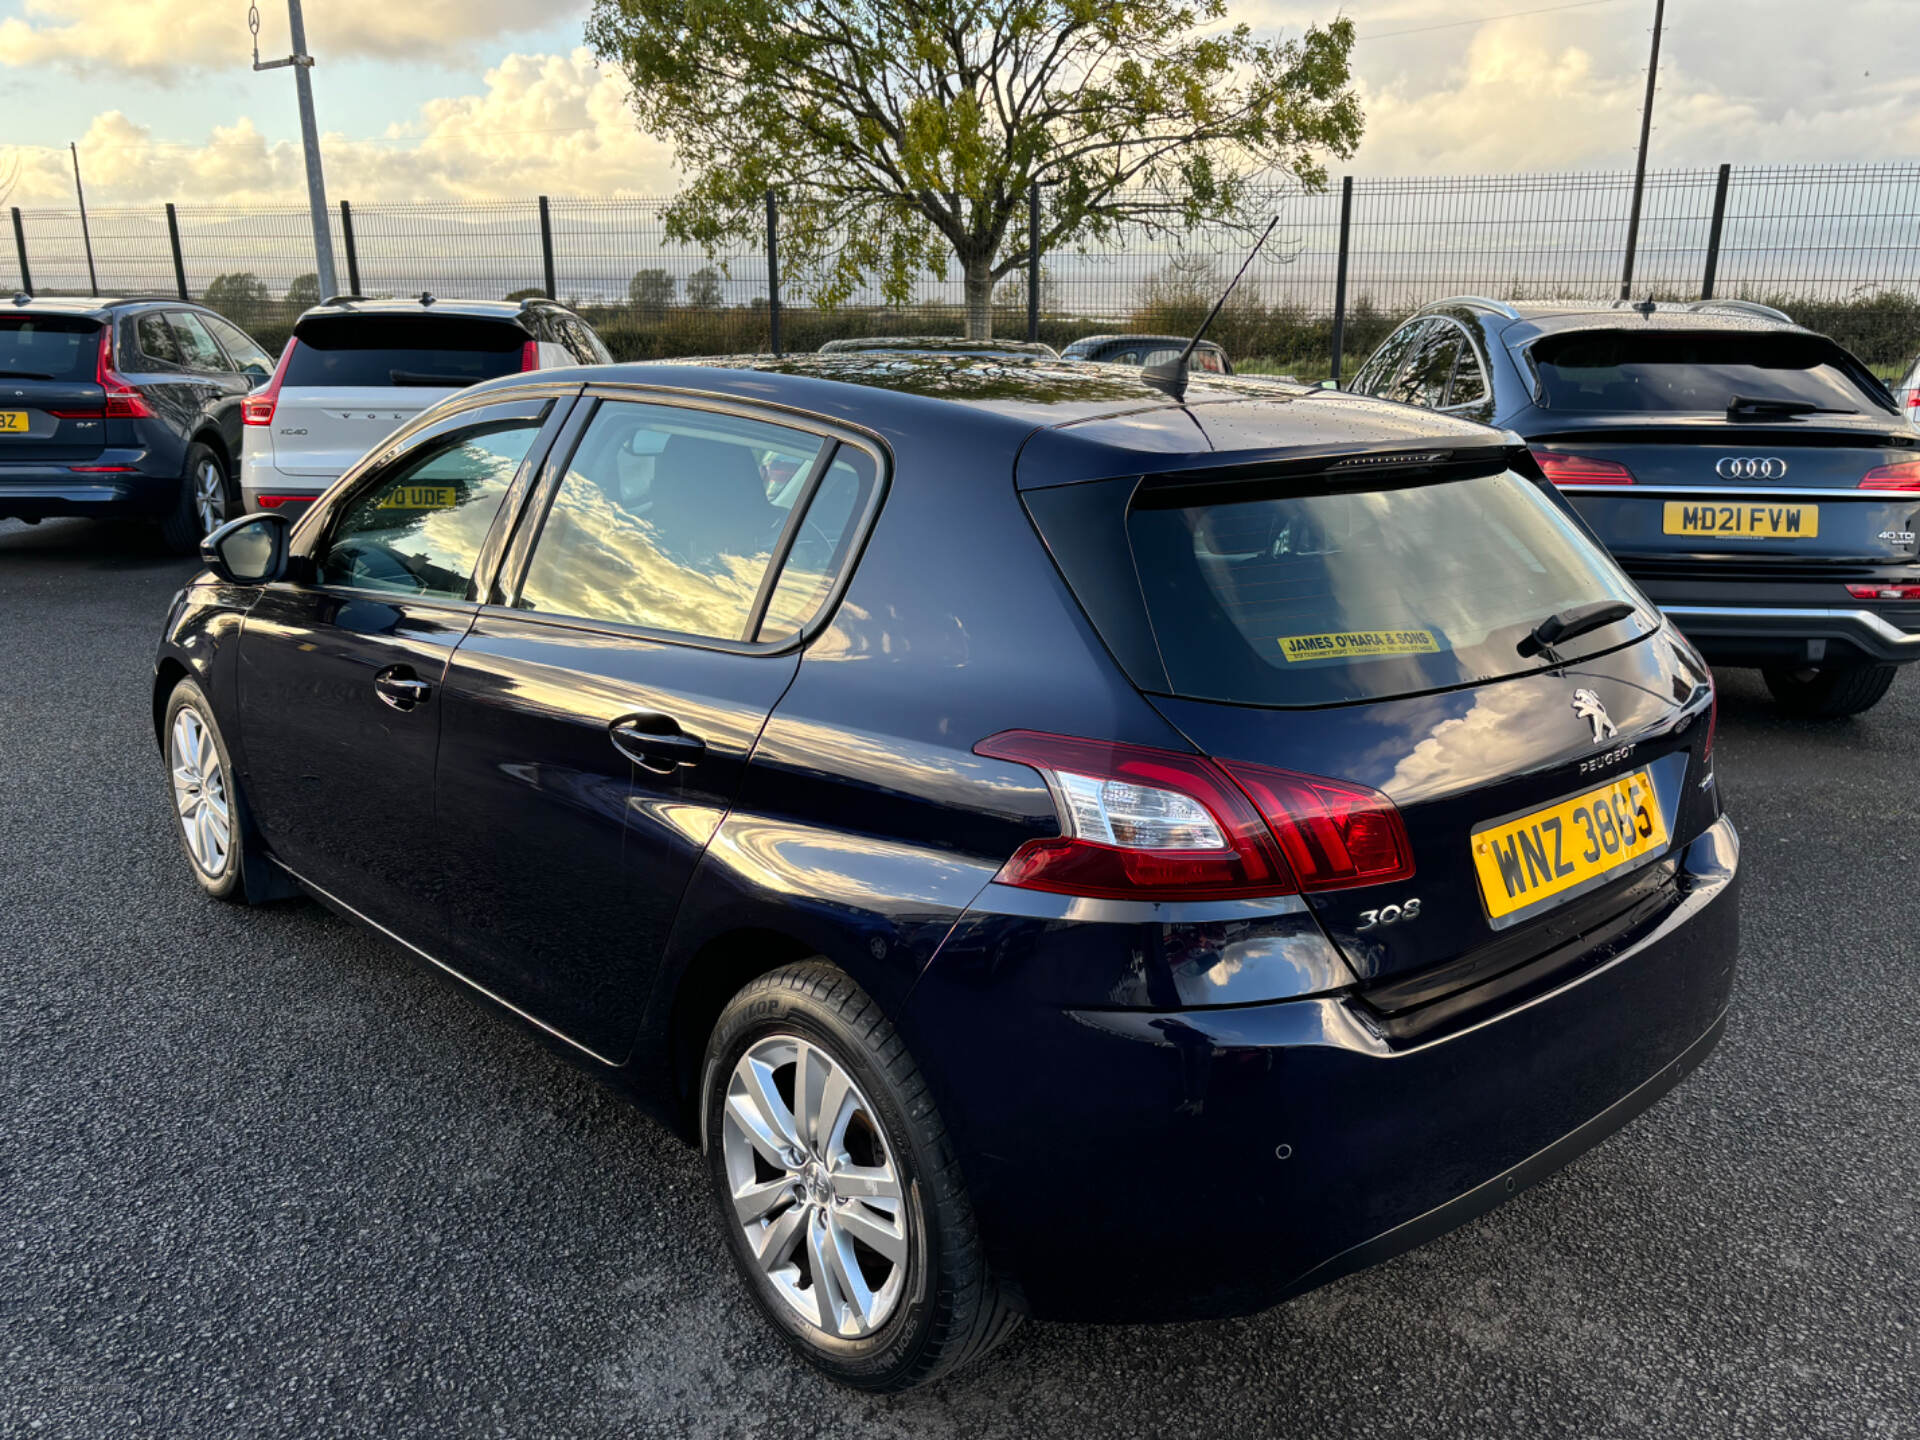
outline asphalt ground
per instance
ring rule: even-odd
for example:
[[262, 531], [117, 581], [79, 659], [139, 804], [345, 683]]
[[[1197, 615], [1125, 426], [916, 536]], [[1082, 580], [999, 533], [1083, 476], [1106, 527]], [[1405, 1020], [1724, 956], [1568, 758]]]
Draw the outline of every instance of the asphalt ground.
[[[1718, 773], [1746, 845], [1743, 966], [1728, 1036], [1706, 1066], [1650, 1112], [1551, 1179], [1437, 1243], [1256, 1318], [1151, 1330], [1027, 1325], [989, 1362], [927, 1391], [888, 1400], [843, 1393], [796, 1363], [750, 1310], [729, 1266], [696, 1157], [647, 1119], [372, 936], [305, 902], [245, 912], [202, 899], [175, 848], [149, 716], [150, 661], [166, 601], [189, 571], [132, 526], [0, 523], [0, 1433], [9, 1436], [1105, 1436], [1884, 1436], [1920, 1434], [1920, 944], [1915, 941], [1920, 674], [1863, 719], [1818, 727], [1779, 718], [1750, 672], [1723, 675]], [[1168, 1224], [1193, 1224], [1208, 1204], [1204, 1176], [1167, 1176]]]

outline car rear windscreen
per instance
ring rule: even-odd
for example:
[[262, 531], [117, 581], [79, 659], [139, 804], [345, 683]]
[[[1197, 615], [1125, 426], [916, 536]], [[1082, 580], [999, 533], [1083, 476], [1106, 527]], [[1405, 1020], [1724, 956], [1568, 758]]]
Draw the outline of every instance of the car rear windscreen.
[[[1148, 615], [1174, 693], [1183, 697], [1270, 706], [1301, 706], [1383, 698], [1465, 685], [1539, 669], [1547, 662], [1519, 646], [1545, 618], [1589, 602], [1642, 599], [1599, 548], [1524, 476], [1504, 472], [1463, 479], [1369, 490], [1218, 499], [1183, 505], [1179, 489], [1142, 490], [1127, 524]], [[1556, 653], [1570, 661], [1622, 643], [1658, 623], [1644, 613], [1563, 642]]]
[[463, 317], [341, 315], [303, 321], [294, 332], [297, 342], [282, 383], [289, 387], [464, 386], [521, 370], [523, 346], [531, 337], [515, 325], [502, 321]]
[[0, 315], [0, 379], [47, 379], [65, 381], [92, 381], [97, 377], [100, 322], [80, 317]]
[[1863, 413], [1885, 409], [1885, 402], [1863, 388], [1834, 344], [1818, 337], [1746, 332], [1594, 331], [1542, 338], [1529, 352], [1538, 376], [1539, 403], [1550, 410], [1579, 412], [1724, 413], [1734, 399], [1768, 401]]

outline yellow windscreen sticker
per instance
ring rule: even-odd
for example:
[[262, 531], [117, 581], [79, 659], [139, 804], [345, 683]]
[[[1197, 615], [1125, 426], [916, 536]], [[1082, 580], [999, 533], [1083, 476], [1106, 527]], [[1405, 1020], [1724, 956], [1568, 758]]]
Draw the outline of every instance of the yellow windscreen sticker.
[[1433, 634], [1425, 630], [1381, 630], [1342, 633], [1280, 637], [1278, 643], [1286, 660], [1290, 662], [1335, 658], [1404, 655], [1438, 652], [1439, 646]]

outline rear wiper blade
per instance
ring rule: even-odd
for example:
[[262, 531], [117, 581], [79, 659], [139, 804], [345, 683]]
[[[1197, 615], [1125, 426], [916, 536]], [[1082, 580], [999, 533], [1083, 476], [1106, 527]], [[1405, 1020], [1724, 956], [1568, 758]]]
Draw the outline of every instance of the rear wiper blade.
[[1761, 415], [1786, 417], [1808, 414], [1859, 414], [1856, 409], [1841, 407], [1826, 407], [1806, 402], [1782, 398], [1735, 396], [1728, 401], [1727, 412], [1730, 419], [1750, 415]]
[[1627, 618], [1639, 609], [1634, 603], [1616, 600], [1595, 602], [1567, 608], [1545, 618], [1525, 637], [1518, 642], [1517, 649], [1522, 656], [1531, 656], [1542, 652], [1559, 643]]
[[439, 374], [428, 372], [418, 372], [396, 369], [389, 372], [390, 383], [395, 386], [433, 386], [466, 387], [478, 383], [478, 378], [470, 375]]

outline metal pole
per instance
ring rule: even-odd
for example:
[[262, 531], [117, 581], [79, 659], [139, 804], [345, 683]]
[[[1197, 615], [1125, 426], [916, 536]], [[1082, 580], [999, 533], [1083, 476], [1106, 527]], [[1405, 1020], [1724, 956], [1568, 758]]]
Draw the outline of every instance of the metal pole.
[[329, 224], [321, 157], [311, 84], [312, 57], [308, 54], [300, 0], [288, 0], [293, 65], [301, 124], [319, 287], [323, 296], [339, 293]]
[[1619, 299], [1629, 299], [1633, 273], [1641, 213], [1645, 171], [1649, 145], [1651, 117], [1655, 94], [1665, 0], [1655, 0], [1655, 14], [1647, 81], [1633, 187]]
[[77, 154], [77, 143], [70, 142], [80, 221], [88, 266], [91, 294], [97, 297], [100, 293], [96, 273]]
[[770, 349], [776, 357], [782, 355], [780, 304], [777, 246], [777, 201], [774, 193], [770, 188], [766, 195], [767, 239], [767, 277], [769, 301]]
[[548, 299], [557, 299], [553, 240], [548, 196], [542, 195], [538, 197], [538, 206], [544, 269], [545, 293]]
[[1722, 163], [1718, 170], [1701, 295], [1702, 300], [1713, 298], [1730, 175], [1730, 164]]
[[183, 302], [190, 299], [185, 272], [175, 204], [167, 201], [165, 208], [178, 295]]
[[1350, 230], [1353, 190], [1353, 181], [1350, 174], [1342, 177], [1335, 301], [1331, 343], [1331, 377], [1337, 386], [1341, 378], [1350, 247]]
[[11, 206], [11, 214], [21, 280], [21, 291], [31, 296], [33, 289], [28, 261], [21, 208]]
[[1030, 184], [1029, 199], [1029, 247], [1027, 317], [1027, 338], [1031, 343], [1039, 340], [1039, 310], [1041, 279], [1040, 256], [1040, 188], [1037, 181]]
[[340, 208], [342, 239], [348, 272], [349, 293], [358, 296], [361, 292], [361, 286], [352, 216], [349, 202], [343, 199], [340, 203]]

